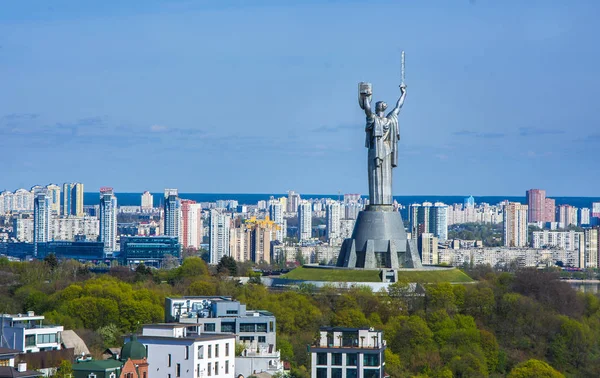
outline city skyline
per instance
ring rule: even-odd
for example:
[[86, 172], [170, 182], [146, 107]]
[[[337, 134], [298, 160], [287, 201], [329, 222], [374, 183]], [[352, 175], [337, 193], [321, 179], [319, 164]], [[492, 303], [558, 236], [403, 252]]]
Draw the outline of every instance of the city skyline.
[[[408, 95], [400, 123], [400, 168], [410, 168], [411, 179], [394, 177], [394, 195], [521, 195], [525, 188], [542, 187], [556, 196], [594, 196], [600, 180], [592, 152], [600, 142], [594, 103], [600, 83], [595, 63], [599, 53], [591, 48], [600, 27], [594, 21], [600, 5], [594, 2], [547, 2], [488, 4], [477, 2], [422, 4], [397, 4], [388, 0], [371, 3], [352, 2], [343, 7], [312, 1], [285, 2], [264, 1], [244, 6], [224, 1], [216, 4], [153, 1], [143, 2], [104, 2], [102, 6], [59, 0], [50, 7], [39, 1], [15, 2], [5, 6], [0, 17], [0, 65], [6, 90], [0, 93], [0, 146], [8, 157], [0, 184], [3, 190], [34, 186], [31, 176], [42, 182], [85, 182], [90, 193], [107, 184], [125, 192], [147, 189], [158, 193], [165, 187], [177, 187], [182, 192], [229, 193], [285, 192], [291, 186], [301, 193], [366, 193], [363, 117], [356, 105], [356, 84], [365, 79], [373, 82], [375, 99], [392, 103], [398, 95], [400, 50], [406, 50]], [[381, 20], [366, 34], [358, 26], [374, 11]], [[366, 59], [364, 48], [379, 50], [379, 60]], [[188, 175], [185, 166], [194, 164], [197, 175]], [[50, 156], [57, 164], [37, 164]], [[145, 188], [139, 188], [139, 177], [145, 177]], [[386, 78], [398, 73], [398, 83]]]

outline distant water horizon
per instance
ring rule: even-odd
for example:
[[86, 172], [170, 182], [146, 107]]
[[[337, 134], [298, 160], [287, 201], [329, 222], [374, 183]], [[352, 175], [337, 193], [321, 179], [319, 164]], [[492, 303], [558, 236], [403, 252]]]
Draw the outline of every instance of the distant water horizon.
[[[269, 200], [271, 196], [278, 198], [283, 196], [286, 197], [287, 193], [272, 194], [240, 193], [179, 193], [179, 198], [193, 200], [197, 202], [215, 202], [219, 200], [236, 200], [241, 205], [255, 205], [261, 200]], [[454, 195], [447, 196], [441, 195], [411, 195], [407, 196], [394, 196], [394, 199], [400, 204], [406, 206], [414, 203], [433, 202], [442, 202], [449, 205], [457, 203], [463, 203], [465, 198], [469, 197], [469, 195], [464, 196]], [[591, 208], [593, 202], [600, 202], [600, 197], [548, 197], [555, 199], [557, 205], [568, 204], [580, 208], [584, 207]], [[473, 196], [476, 203], [486, 203], [494, 205], [506, 200], [513, 202], [526, 203], [526, 196]], [[117, 200], [119, 206], [141, 206], [141, 193], [129, 193], [115, 193]], [[343, 199], [343, 195], [331, 194], [304, 194], [300, 193], [302, 199], [321, 199], [325, 198], [338, 199]], [[84, 205], [95, 205], [99, 204], [99, 193], [93, 192], [86, 192], [84, 195]], [[164, 201], [164, 193], [160, 192], [156, 193], [152, 193], [155, 207], [161, 206]], [[361, 195], [361, 197], [366, 198], [369, 196]]]

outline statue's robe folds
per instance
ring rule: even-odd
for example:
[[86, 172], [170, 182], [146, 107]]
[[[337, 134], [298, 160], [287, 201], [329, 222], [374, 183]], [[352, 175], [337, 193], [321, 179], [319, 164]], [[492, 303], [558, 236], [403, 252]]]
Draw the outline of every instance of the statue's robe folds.
[[366, 133], [366, 146], [369, 150], [368, 157], [369, 193], [370, 204], [375, 205], [390, 205], [393, 203], [392, 186], [392, 168], [398, 166], [398, 159], [397, 144], [399, 137], [398, 116], [392, 112], [385, 117], [380, 117], [375, 114], [367, 118]]

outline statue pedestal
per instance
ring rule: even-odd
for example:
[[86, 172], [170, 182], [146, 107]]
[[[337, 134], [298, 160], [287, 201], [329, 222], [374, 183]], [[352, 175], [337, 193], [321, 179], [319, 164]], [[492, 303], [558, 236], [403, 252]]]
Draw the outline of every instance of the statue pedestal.
[[338, 267], [377, 269], [421, 268], [422, 266], [415, 239], [408, 240], [400, 213], [394, 210], [391, 205], [369, 205], [366, 210], [361, 211], [358, 215], [351, 238], [344, 240], [337, 262]]

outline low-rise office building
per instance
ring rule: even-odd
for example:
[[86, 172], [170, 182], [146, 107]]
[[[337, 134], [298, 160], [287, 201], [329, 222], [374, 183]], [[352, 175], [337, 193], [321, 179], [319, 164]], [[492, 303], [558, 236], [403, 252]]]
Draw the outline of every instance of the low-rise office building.
[[241, 356], [236, 357], [236, 375], [248, 376], [258, 372], [267, 372], [271, 374], [283, 371], [283, 365], [280, 359], [280, 352], [276, 350], [276, 318], [271, 312], [257, 310], [247, 310], [245, 305], [228, 297], [185, 297], [181, 298], [166, 298], [165, 303], [165, 312], [166, 322], [177, 322], [188, 325], [190, 329], [198, 333], [228, 333], [234, 335], [237, 342], [244, 343], [246, 348]]
[[178, 237], [164, 236], [134, 236], [132, 237], [122, 237], [120, 240], [120, 257], [126, 264], [136, 264], [143, 263], [147, 265], [152, 265], [159, 266], [164, 258], [168, 255], [179, 258], [181, 249], [178, 239]]
[[142, 333], [136, 339], [143, 345], [147, 352], [147, 359], [154, 375], [166, 378], [197, 377], [234, 378], [235, 368], [235, 336], [230, 334], [200, 334], [189, 331], [187, 324], [172, 323], [168, 324], [155, 324], [143, 326]]
[[386, 343], [383, 339], [383, 332], [367, 328], [353, 328], [321, 327], [320, 336], [310, 348], [311, 360], [311, 378], [381, 378], [385, 377], [384, 366], [384, 354], [386, 347]]

